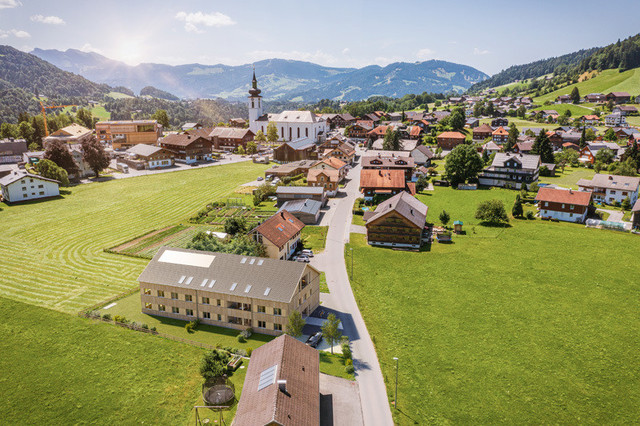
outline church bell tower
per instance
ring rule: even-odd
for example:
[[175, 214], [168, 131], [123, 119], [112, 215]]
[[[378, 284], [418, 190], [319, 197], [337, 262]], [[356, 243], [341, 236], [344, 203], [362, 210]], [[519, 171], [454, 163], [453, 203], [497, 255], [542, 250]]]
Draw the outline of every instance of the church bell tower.
[[[257, 80], [255, 74], [255, 67], [253, 73], [252, 86], [249, 92], [248, 102], [249, 122], [249, 128], [255, 135], [258, 130], [262, 130], [257, 120], [259, 118], [263, 115], [261, 91], [257, 86]], [[266, 127], [263, 132], [266, 134]]]

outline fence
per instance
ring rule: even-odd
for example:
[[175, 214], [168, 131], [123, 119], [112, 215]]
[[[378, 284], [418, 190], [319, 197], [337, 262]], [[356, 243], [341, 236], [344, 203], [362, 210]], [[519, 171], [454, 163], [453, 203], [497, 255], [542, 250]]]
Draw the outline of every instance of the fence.
[[133, 288], [110, 298], [106, 300], [100, 302], [82, 310], [78, 314], [81, 316], [87, 316], [86, 313], [93, 311], [103, 306], [105, 306], [112, 302], [128, 296], [138, 291], [141, 289], [137, 286]]

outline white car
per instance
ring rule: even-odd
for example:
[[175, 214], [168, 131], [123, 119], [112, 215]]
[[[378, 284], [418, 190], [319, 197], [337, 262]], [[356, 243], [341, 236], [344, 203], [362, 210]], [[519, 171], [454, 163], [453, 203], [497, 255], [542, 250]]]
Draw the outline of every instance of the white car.
[[303, 255], [307, 257], [314, 257], [313, 251], [309, 249], [305, 249], [301, 250], [301, 255]]

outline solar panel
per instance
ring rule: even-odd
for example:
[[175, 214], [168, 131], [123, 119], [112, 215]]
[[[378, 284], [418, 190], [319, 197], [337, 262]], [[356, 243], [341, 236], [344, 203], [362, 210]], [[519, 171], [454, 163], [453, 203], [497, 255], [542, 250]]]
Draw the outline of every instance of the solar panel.
[[230, 291], [234, 291], [237, 286], [237, 283], [232, 283], [231, 288], [230, 286]]
[[258, 391], [262, 390], [270, 385], [275, 383], [277, 368], [277, 364], [264, 370], [260, 374], [258, 387]]
[[268, 287], [265, 289], [264, 296], [268, 296], [271, 290], [271, 289], [272, 288]]
[[202, 287], [206, 286], [206, 285], [208, 281], [208, 279], [204, 279], [201, 284], [200, 286]]
[[247, 285], [245, 291], [243, 292], [248, 293], [251, 289], [252, 285]]
[[249, 265], [253, 265], [255, 263], [255, 259], [251, 259], [249, 263], [251, 264]]
[[210, 282], [208, 287], [211, 288], [213, 287], [216, 281], [217, 280], [211, 280], [211, 282]]
[[181, 276], [181, 277], [178, 282], [180, 284], [182, 284], [184, 281], [186, 277], [187, 276]]
[[260, 259], [259, 261], [258, 259], [258, 266], [262, 265], [264, 261], [265, 260]]
[[193, 278], [194, 277], [188, 277], [185, 283], [185, 285], [189, 285], [192, 282]]

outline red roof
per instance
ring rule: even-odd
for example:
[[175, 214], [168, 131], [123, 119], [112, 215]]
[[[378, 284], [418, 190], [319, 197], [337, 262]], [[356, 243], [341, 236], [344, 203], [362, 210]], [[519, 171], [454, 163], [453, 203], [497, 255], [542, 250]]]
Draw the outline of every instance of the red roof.
[[283, 247], [285, 243], [291, 239], [306, 226], [298, 219], [286, 210], [282, 210], [271, 217], [254, 229], [277, 247]]
[[492, 134], [495, 135], [508, 135], [508, 133], [503, 127], [499, 127], [499, 128], [495, 130]]
[[360, 184], [360, 188], [377, 188], [382, 189], [386, 188], [391, 189], [405, 189], [405, 171], [401, 169], [384, 170], [372, 169], [361, 169]]
[[422, 129], [418, 126], [414, 126], [411, 128], [410, 135], [411, 136], [419, 136], [422, 131]]
[[465, 137], [462, 133], [454, 131], [447, 131], [438, 135], [437, 138], [457, 139], [465, 139]]
[[569, 190], [548, 188], [540, 188], [536, 197], [536, 201], [544, 201], [557, 203], [570, 204], [584, 206], [588, 206], [591, 200], [592, 193], [590, 192]]

